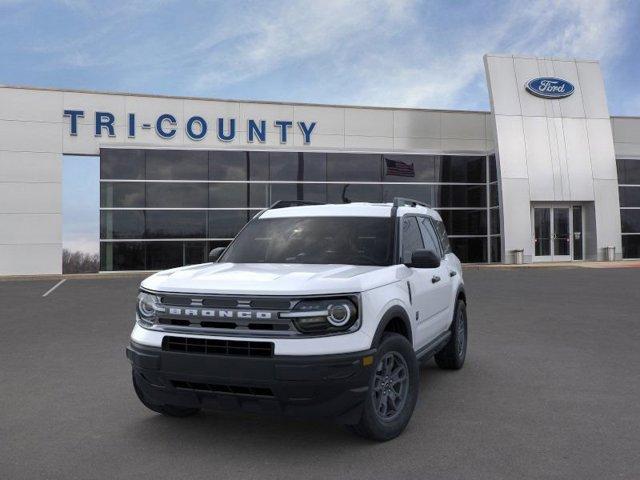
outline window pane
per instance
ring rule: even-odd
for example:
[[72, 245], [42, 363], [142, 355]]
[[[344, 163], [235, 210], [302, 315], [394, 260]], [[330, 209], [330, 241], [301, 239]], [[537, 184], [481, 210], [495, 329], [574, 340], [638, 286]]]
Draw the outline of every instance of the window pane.
[[218, 211], [209, 211], [209, 238], [233, 238], [249, 219], [249, 215], [247, 211], [241, 210], [222, 210]]
[[136, 179], [141, 180], [145, 178], [145, 152], [142, 150], [126, 149], [100, 149], [100, 179]]
[[270, 152], [269, 156], [270, 170], [270, 180], [281, 181], [296, 181], [303, 180], [302, 175], [303, 170], [302, 159], [298, 157], [298, 153], [282, 152]]
[[269, 156], [268, 152], [248, 152], [249, 160], [249, 180], [260, 180], [265, 181], [269, 180]]
[[632, 159], [617, 159], [618, 178], [619, 184], [636, 184], [640, 185], [640, 160]]
[[474, 186], [452, 185], [439, 185], [437, 186], [431, 186], [431, 201], [427, 202], [435, 208], [444, 207], [486, 207], [486, 186], [482, 185]]
[[422, 235], [425, 250], [426, 249], [431, 250], [442, 257], [442, 250], [439, 243], [437, 233], [435, 232], [430, 220], [424, 217], [420, 217], [418, 221]]
[[249, 185], [250, 195], [250, 208], [264, 208], [269, 206], [268, 198], [269, 192], [269, 184], [263, 183], [255, 183]]
[[383, 202], [393, 202], [395, 197], [403, 197], [408, 198], [426, 203], [430, 202], [430, 193], [431, 191], [430, 186], [422, 185], [409, 185], [387, 184], [383, 186]]
[[501, 237], [491, 237], [490, 239], [491, 245], [490, 243], [491, 253], [491, 262], [501, 262]]
[[415, 217], [405, 217], [401, 219], [402, 238], [402, 245], [401, 256], [403, 264], [411, 262], [412, 253], [417, 250], [424, 248], [422, 237]]
[[114, 207], [143, 208], [145, 205], [145, 183], [100, 183], [100, 206], [109, 208]]
[[491, 228], [491, 234], [497, 234], [501, 233], [500, 216], [500, 209], [493, 209], [488, 212], [490, 212]]
[[146, 206], [153, 208], [207, 208], [208, 202], [208, 184], [202, 183], [147, 183], [146, 188]]
[[100, 239], [140, 239], [144, 238], [145, 219], [144, 211], [129, 211], [131, 210], [119, 211], [100, 211]]
[[183, 266], [184, 264], [183, 242], [148, 242], [146, 245], [146, 257], [147, 269], [152, 270], [160, 270]]
[[497, 206], [499, 205], [499, 201], [498, 184], [490, 184], [489, 186], [490, 202], [490, 206]]
[[150, 180], [206, 180], [208, 177], [208, 153], [204, 151], [181, 151], [159, 150], [147, 150], [146, 156], [147, 160], [146, 165], [146, 178]]
[[487, 223], [486, 210], [440, 210], [438, 212], [442, 218], [447, 232], [451, 235], [486, 235], [487, 231]]
[[492, 182], [497, 181], [497, 169], [496, 156], [493, 154], [489, 156], [489, 181]]
[[622, 242], [623, 258], [640, 258], [640, 235], [622, 235]]
[[185, 265], [204, 263], [208, 261], [208, 254], [206, 242], [184, 242], [184, 253]]
[[146, 269], [145, 260], [145, 245], [140, 242], [100, 242], [100, 260], [101, 264], [100, 269], [103, 271], [128, 270], [142, 270]]
[[345, 198], [351, 202], [369, 202], [378, 203], [382, 201], [382, 185], [341, 184], [327, 184], [327, 203], [343, 203], [343, 198]]
[[640, 207], [640, 187], [619, 187], [620, 207]]
[[478, 238], [450, 238], [450, 240], [453, 252], [457, 255], [462, 262], [478, 263], [487, 262], [487, 241], [486, 237], [482, 238], [476, 237]]
[[209, 184], [209, 189], [210, 193], [209, 200], [209, 206], [212, 208], [246, 208], [248, 205], [247, 190], [248, 192], [248, 184], [244, 183], [217, 183], [215, 184]]
[[209, 180], [248, 180], [248, 153], [240, 151], [215, 151], [210, 153], [209, 158]]
[[303, 174], [303, 179], [306, 181], [326, 181], [326, 153], [303, 153], [303, 165], [304, 169]]
[[439, 164], [436, 170], [437, 181], [444, 182], [452, 182], [469, 183], [486, 182], [486, 158], [483, 156], [441, 156]]
[[383, 164], [383, 168], [384, 174], [383, 181], [388, 182], [434, 182], [436, 179], [435, 169], [438, 157], [431, 155], [384, 155]]
[[621, 215], [622, 233], [640, 233], [640, 210], [621, 210]]
[[443, 222], [434, 220], [433, 222], [441, 244], [445, 254], [447, 253], [451, 253], [451, 247], [449, 239]]
[[152, 210], [146, 212], [146, 236], [143, 238], [206, 238], [206, 211], [158, 211]]
[[373, 181], [377, 182], [381, 181], [381, 155], [365, 154], [337, 154], [331, 153], [327, 155], [327, 181]]

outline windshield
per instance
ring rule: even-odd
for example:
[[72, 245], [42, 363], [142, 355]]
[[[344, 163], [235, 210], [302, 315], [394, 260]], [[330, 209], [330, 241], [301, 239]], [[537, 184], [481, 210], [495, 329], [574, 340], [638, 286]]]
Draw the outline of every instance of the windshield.
[[239, 234], [221, 258], [219, 262], [244, 263], [295, 263], [318, 264], [379, 265], [390, 265], [392, 257], [392, 218], [374, 217], [288, 217], [290, 218], [257, 219], [250, 222]]

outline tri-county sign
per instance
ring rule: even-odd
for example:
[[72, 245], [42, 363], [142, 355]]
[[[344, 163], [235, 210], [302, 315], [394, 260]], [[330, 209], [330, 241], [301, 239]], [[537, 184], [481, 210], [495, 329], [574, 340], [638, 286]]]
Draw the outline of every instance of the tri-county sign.
[[536, 96], [549, 99], [557, 99], [567, 97], [571, 95], [574, 92], [575, 88], [570, 82], [556, 77], [541, 77], [530, 80], [525, 86], [527, 91]]
[[[189, 117], [183, 127], [187, 137], [194, 141], [202, 140], [211, 130], [215, 130], [215, 134], [221, 142], [232, 142], [237, 136], [237, 120], [233, 118], [215, 118], [210, 121], [214, 125], [210, 128], [208, 119], [198, 115]], [[128, 138], [135, 138], [138, 127], [145, 130], [155, 130], [158, 136], [164, 139], [170, 139], [174, 137], [180, 127], [175, 116], [169, 113], [162, 114], [148, 123], [137, 121], [135, 113], [128, 113], [126, 118]], [[100, 137], [105, 133], [110, 137], [116, 137], [116, 130], [115, 126], [116, 118], [113, 113], [105, 111], [97, 111], [93, 114], [95, 118], [95, 136]], [[248, 119], [246, 127], [247, 142], [252, 143], [256, 141], [262, 143], [266, 143], [266, 120]], [[272, 123], [277, 130], [280, 143], [286, 144], [291, 137], [290, 132], [294, 125], [292, 120], [277, 120]], [[78, 118], [85, 118], [85, 111], [68, 109], [63, 111], [63, 116], [69, 118], [69, 134], [75, 137], [78, 133]], [[312, 134], [318, 122], [308, 122], [298, 121], [297, 127], [302, 135], [304, 144], [310, 144]]]

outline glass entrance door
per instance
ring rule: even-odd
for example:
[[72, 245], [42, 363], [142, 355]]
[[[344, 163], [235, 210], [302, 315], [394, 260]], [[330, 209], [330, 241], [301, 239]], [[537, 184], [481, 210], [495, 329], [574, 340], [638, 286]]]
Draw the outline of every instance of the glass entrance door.
[[582, 239], [582, 206], [535, 206], [533, 210], [534, 261], [569, 261], [573, 259], [579, 260], [583, 258]]
[[571, 244], [572, 236], [571, 231], [570, 208], [552, 208], [553, 224], [553, 238], [552, 261], [571, 261]]

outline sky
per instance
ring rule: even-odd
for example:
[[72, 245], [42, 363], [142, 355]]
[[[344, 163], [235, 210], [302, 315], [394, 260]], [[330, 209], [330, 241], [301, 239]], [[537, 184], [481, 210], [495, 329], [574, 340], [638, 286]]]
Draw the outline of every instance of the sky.
[[[600, 59], [604, 75], [612, 115], [640, 115], [640, 0], [415, 1], [411, 0], [221, 1], [138, 0], [97, 2], [79, 0], [43, 1], [0, 0], [0, 84], [20, 85], [223, 98], [382, 106], [489, 110], [482, 55], [486, 53], [514, 53], [565, 58]], [[69, 204], [87, 204], [87, 213], [76, 212], [64, 222], [95, 222], [95, 192], [89, 193], [84, 181], [97, 175], [95, 160], [64, 162], [76, 169], [64, 188], [78, 193]], [[65, 232], [81, 228], [64, 224]]]

